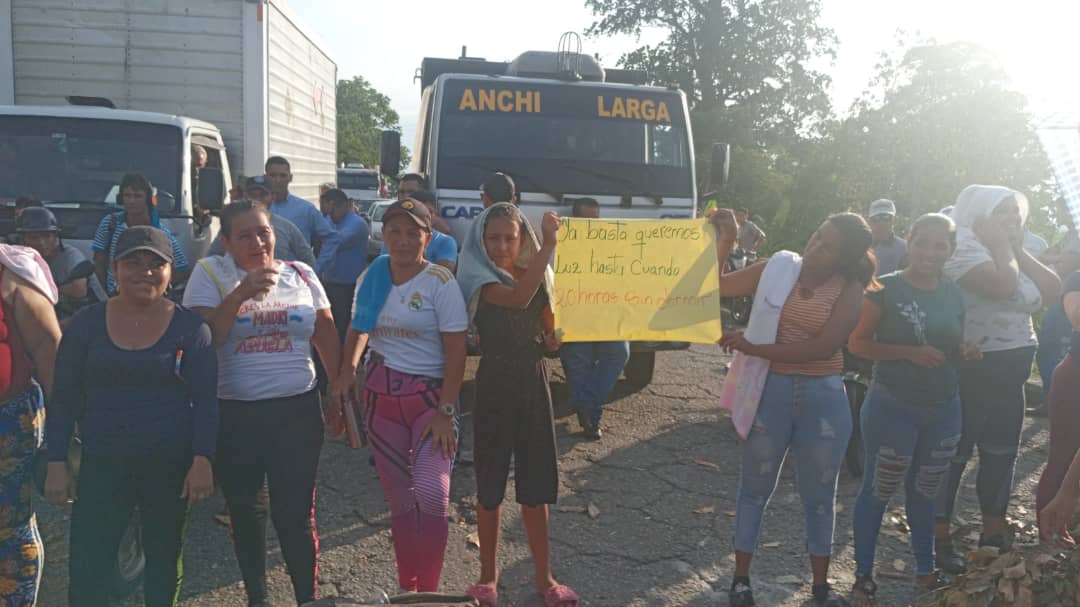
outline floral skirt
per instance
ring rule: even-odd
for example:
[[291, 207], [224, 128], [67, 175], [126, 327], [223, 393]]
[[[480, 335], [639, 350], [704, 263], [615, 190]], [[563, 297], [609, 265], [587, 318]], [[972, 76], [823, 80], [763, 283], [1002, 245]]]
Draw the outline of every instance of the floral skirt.
[[31, 607], [35, 605], [43, 561], [43, 547], [31, 503], [33, 488], [33, 463], [35, 452], [42, 442], [44, 426], [44, 412], [42, 392], [36, 382], [22, 393], [0, 405], [0, 607]]

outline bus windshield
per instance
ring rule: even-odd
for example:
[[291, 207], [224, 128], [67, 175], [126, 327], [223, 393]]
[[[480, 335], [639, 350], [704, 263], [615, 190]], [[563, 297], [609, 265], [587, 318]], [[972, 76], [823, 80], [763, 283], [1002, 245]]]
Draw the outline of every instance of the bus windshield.
[[452, 80], [445, 82], [438, 134], [438, 159], [436, 181], [439, 188], [474, 189], [495, 169], [517, 177], [520, 190], [562, 193], [691, 197], [693, 190], [689, 136], [681, 98], [676, 92], [567, 84], [542, 84], [527, 82], [493, 82], [481, 80]]

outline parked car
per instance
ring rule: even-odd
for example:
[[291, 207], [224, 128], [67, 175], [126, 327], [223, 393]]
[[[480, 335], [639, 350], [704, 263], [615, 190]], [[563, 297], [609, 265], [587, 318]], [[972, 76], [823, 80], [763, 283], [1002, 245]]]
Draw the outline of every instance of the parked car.
[[382, 233], [382, 218], [387, 209], [396, 200], [377, 200], [369, 208], [366, 217], [370, 226], [370, 237], [368, 243], [368, 251], [369, 259], [373, 259], [380, 254], [384, 243]]

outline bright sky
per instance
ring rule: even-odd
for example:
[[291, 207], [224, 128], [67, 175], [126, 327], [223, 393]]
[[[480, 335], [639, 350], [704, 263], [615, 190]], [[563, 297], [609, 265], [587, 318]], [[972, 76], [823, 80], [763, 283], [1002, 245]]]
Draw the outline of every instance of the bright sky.
[[[560, 34], [568, 30], [583, 32], [594, 19], [581, 0], [506, 1], [494, 0], [400, 0], [390, 4], [364, 0], [290, 0], [291, 9], [322, 38], [339, 65], [339, 79], [362, 75], [389, 98], [401, 117], [404, 143], [412, 147], [419, 101], [419, 84], [412, 79], [424, 56], [454, 58], [466, 44], [469, 56], [505, 61], [525, 50], [556, 50]], [[824, 23], [835, 30], [840, 42], [836, 62], [827, 70], [833, 78], [831, 93], [837, 112], [844, 112], [870, 81], [879, 52], [895, 47], [895, 31], [903, 30], [945, 42], [968, 39], [993, 51], [1038, 113], [1053, 111], [1080, 112], [1080, 1], [1068, 0], [824, 0]], [[605, 65], [613, 66], [621, 54], [636, 47], [634, 38], [583, 39], [583, 52], [599, 53]], [[380, 14], [380, 5], [391, 9]]]

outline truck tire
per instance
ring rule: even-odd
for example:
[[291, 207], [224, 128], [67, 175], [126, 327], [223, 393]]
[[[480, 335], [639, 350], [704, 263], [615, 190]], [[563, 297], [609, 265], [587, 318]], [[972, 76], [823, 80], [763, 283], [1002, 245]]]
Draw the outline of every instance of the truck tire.
[[636, 388], [640, 388], [649, 384], [652, 380], [655, 368], [655, 352], [632, 352], [624, 369], [624, 374], [630, 385]]
[[111, 595], [117, 599], [125, 599], [135, 592], [141, 584], [146, 562], [141, 539], [141, 523], [139, 513], [136, 509], [132, 516], [122, 538], [118, 552], [111, 583]]

